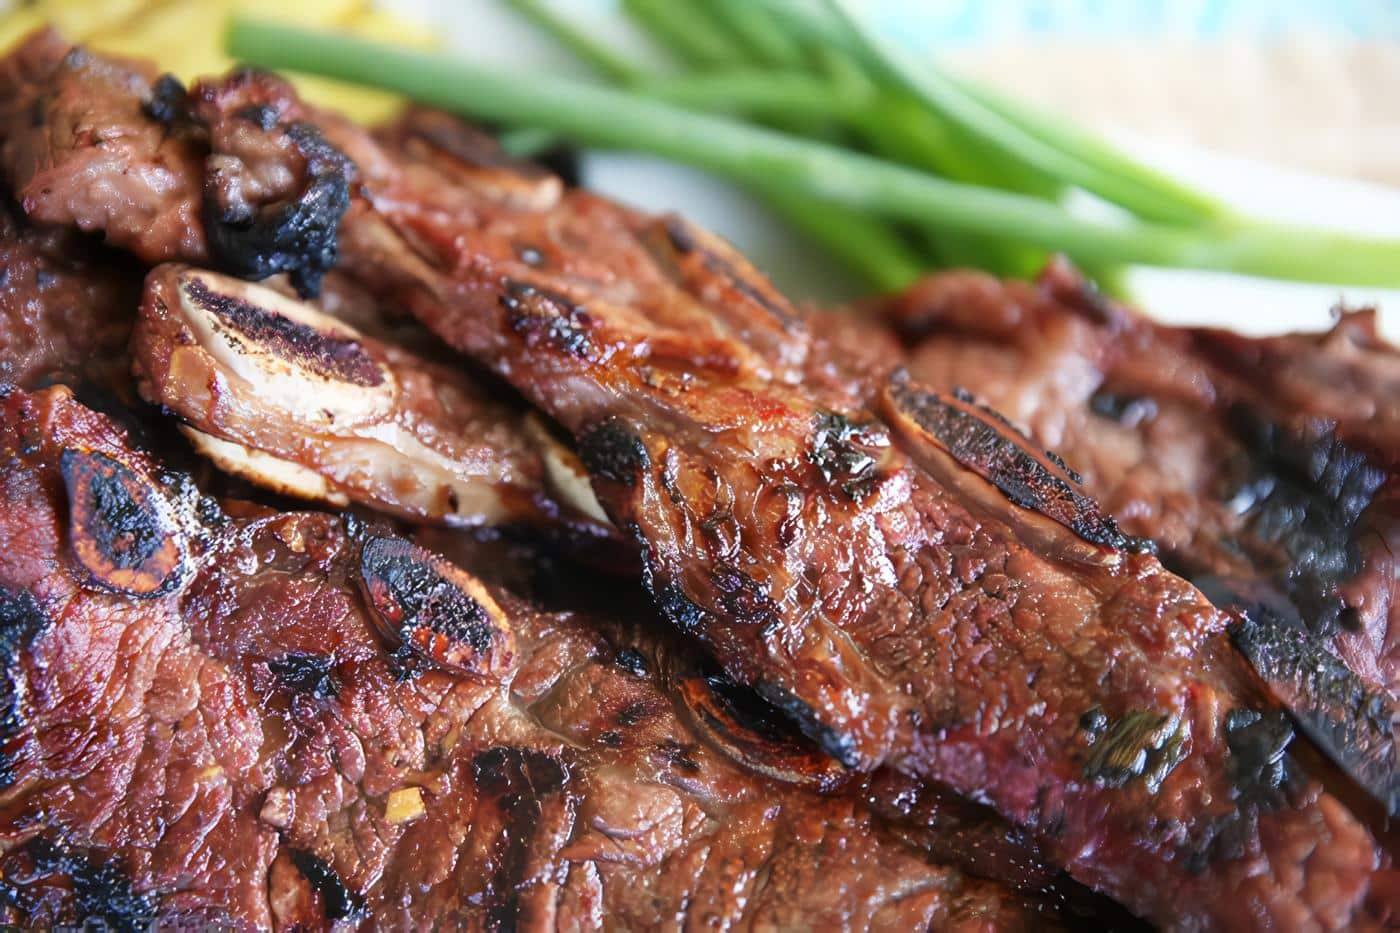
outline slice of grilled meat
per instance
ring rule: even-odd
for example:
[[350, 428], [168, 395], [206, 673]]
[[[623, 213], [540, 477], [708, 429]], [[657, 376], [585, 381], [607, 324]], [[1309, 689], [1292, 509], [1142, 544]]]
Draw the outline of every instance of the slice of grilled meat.
[[150, 272], [131, 349], [142, 395], [182, 417], [195, 446], [224, 468], [270, 487], [343, 506], [352, 500], [407, 518], [462, 524], [521, 522], [572, 525], [600, 540], [610, 535], [605, 523], [562, 507], [545, 494], [546, 468], [536, 443], [527, 436], [519, 410], [495, 401], [457, 369], [431, 363], [362, 333], [305, 303], [263, 287], [188, 266], [165, 264]]
[[1082, 471], [1084, 482], [1127, 531], [1157, 541], [1164, 564], [1192, 580], [1218, 604], [1243, 614], [1233, 638], [1311, 736], [1394, 813], [1400, 808], [1400, 768], [1395, 741], [1400, 722], [1400, 610], [1395, 553], [1400, 549], [1400, 354], [1377, 336], [1373, 312], [1345, 314], [1330, 333], [1253, 339], [1219, 331], [1164, 328], [1095, 294], [1090, 285], [1062, 263], [1051, 266], [1037, 283], [1001, 282], [980, 273], [960, 272], [933, 277], [868, 309], [890, 321], [910, 343], [910, 371], [946, 391], [965, 385], [1027, 429], [1036, 444], [1056, 448]]
[[0, 122], [5, 126], [0, 152], [9, 182], [27, 214], [38, 222], [76, 226], [87, 232], [101, 232], [109, 244], [130, 250], [146, 262], [205, 253], [205, 236], [198, 212], [206, 147], [198, 132], [184, 122], [184, 92], [173, 79], [161, 79], [148, 64], [110, 59], [70, 45], [54, 32], [40, 31], [21, 44], [5, 60], [0, 71]]
[[[829, 797], [750, 776], [697, 739], [665, 695], [646, 643], [610, 642], [579, 616], [540, 612], [408, 540], [353, 520], [211, 500], [128, 444], [114, 423], [53, 388], [32, 395], [10, 389], [0, 401], [0, 450], [7, 494], [0, 516], [0, 605], [5, 651], [0, 880], [4, 920], [34, 926], [89, 922], [130, 929], [153, 921], [303, 929], [344, 921], [370, 928], [413, 926], [548, 929], [726, 926], [733, 928], [1014, 928], [1056, 923], [1044, 906], [932, 863], [877, 828], [853, 795]], [[746, 752], [784, 770], [832, 767], [816, 750], [755, 734]]]
[[[1033, 449], [998, 416], [973, 404], [835, 357], [781, 297], [726, 246], [675, 219], [650, 219], [577, 191], [526, 208], [497, 183], [478, 187], [450, 168], [454, 153], [411, 123], [377, 142], [301, 106], [281, 82], [238, 75], [239, 94], [202, 96], [204, 102], [256, 99], [279, 115], [295, 114], [354, 162], [357, 185], [338, 238], [342, 269], [507, 379], [576, 437], [600, 500], [612, 519], [636, 532], [656, 602], [677, 626], [703, 639], [732, 675], [788, 710], [833, 756], [858, 769], [886, 761], [922, 782], [945, 781], [1024, 827], [1070, 872], [1159, 922], [1184, 926], [1363, 924], [1395, 907], [1374, 871], [1389, 862], [1366, 829], [1287, 753], [1292, 734], [1277, 707], [1259, 694], [1224, 636], [1227, 620], [1186, 583], [1169, 574], [1084, 493], [1062, 463]], [[207, 124], [240, 117], [240, 109], [200, 117]]]
[[991, 803], [1079, 878], [1163, 924], [1217, 926], [1275, 923], [1360, 924], [1395, 907], [1372, 876], [1384, 857], [1369, 831], [1286, 753], [1293, 732], [1278, 707], [1259, 691], [1225, 636], [1228, 619], [1190, 586], [1168, 572], [1084, 493], [1061, 461], [1032, 447], [994, 412], [895, 376], [873, 380], [826, 356], [791, 306], [728, 249], [676, 219], [651, 220], [580, 192], [568, 192], [548, 211], [518, 210], [457, 185], [420, 151], [410, 126], [385, 140], [397, 163], [378, 157], [341, 232], [347, 270], [375, 269], [367, 286], [409, 309], [450, 343], [494, 369], [574, 434], [600, 500], [615, 523], [636, 533], [657, 605], [677, 626], [703, 640], [731, 674], [791, 713], [835, 757], [854, 769], [887, 764]]

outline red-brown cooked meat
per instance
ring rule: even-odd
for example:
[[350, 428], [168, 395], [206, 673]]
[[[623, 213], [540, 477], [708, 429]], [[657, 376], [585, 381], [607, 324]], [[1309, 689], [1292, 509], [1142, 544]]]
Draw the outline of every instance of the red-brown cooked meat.
[[1345, 315], [1330, 333], [1253, 340], [1222, 331], [1166, 328], [1098, 297], [1066, 265], [1053, 265], [1037, 283], [1002, 282], [970, 271], [936, 276], [873, 307], [904, 334], [911, 346], [908, 366], [916, 377], [947, 390], [965, 385], [1068, 459], [1125, 530], [1156, 541], [1166, 565], [1195, 581], [1214, 601], [1247, 614], [1234, 639], [1318, 741], [1394, 812], [1400, 805], [1400, 772], [1396, 752], [1400, 632], [1395, 553], [1400, 546], [1397, 469], [1400, 464], [1400, 355], [1376, 335], [1373, 312]]
[[69, 225], [104, 234], [110, 244], [129, 249], [146, 262], [205, 253], [205, 240], [198, 209], [205, 151], [201, 142], [177, 122], [169, 99], [183, 97], [183, 89], [156, 78], [156, 71], [147, 65], [105, 58], [71, 46], [54, 32], [38, 32], [5, 58], [0, 74], [0, 157], [13, 190], [28, 215], [40, 222]]
[[140, 291], [140, 269], [90, 244], [70, 230], [58, 228], [36, 229], [4, 204], [0, 206], [0, 382], [29, 387], [44, 378], [78, 380], [111, 391], [125, 388], [125, 349]]
[[[998, 415], [963, 395], [943, 394], [833, 355], [841, 342], [815, 338], [801, 316], [731, 249], [677, 219], [650, 219], [578, 191], [535, 204], [453, 169], [452, 149], [412, 122], [377, 143], [301, 107], [278, 81], [237, 76], [202, 99], [204, 126], [239, 119], [247, 91], [279, 115], [271, 132], [285, 135], [290, 113], [353, 160], [361, 186], [339, 233], [343, 270], [493, 370], [573, 434], [611, 519], [635, 531], [656, 603], [678, 627], [702, 639], [732, 675], [782, 707], [834, 756], [856, 769], [887, 763], [925, 785], [943, 781], [1033, 833], [1046, 852], [1080, 878], [1160, 923], [1179, 926], [1365, 926], [1394, 915], [1393, 892], [1375, 872], [1389, 863], [1367, 830], [1288, 753], [1293, 734], [1279, 708], [1262, 696], [1224, 636], [1227, 619], [1182, 580], [1168, 573], [1086, 495], [1062, 462], [1033, 448]], [[293, 172], [306, 168], [305, 153], [291, 154]]]
[[[335, 516], [214, 502], [130, 447], [114, 424], [52, 389], [33, 395], [10, 390], [0, 404], [0, 454], [8, 464], [0, 523], [0, 610], [5, 652], [0, 879], [5, 920], [37, 926], [93, 920], [124, 929], [153, 920], [307, 929], [346, 919], [369, 928], [416, 926], [628, 929], [726, 924], [736, 928], [1015, 928], [1055, 922], [1044, 908], [925, 860], [877, 829], [852, 795], [827, 798], [746, 775], [694, 738], [658, 685], [657, 654], [609, 642], [578, 616], [540, 613], [406, 540]], [[802, 756], [779, 743], [783, 767]]]
[[[1281, 713], [1259, 694], [1223, 635], [1227, 619], [1121, 532], [1056, 459], [1033, 450], [993, 412], [898, 379], [871, 383], [816, 351], [798, 314], [729, 250], [679, 221], [646, 219], [581, 192], [568, 192], [549, 212], [512, 209], [456, 186], [404, 138], [388, 138], [401, 164], [365, 174], [366, 203], [354, 205], [341, 232], [347, 270], [375, 269], [374, 289], [409, 308], [446, 340], [495, 369], [576, 436], [600, 499], [616, 523], [637, 533], [656, 602], [677, 626], [701, 638], [732, 674], [792, 713], [835, 756], [857, 769], [883, 762], [983, 800], [1025, 828], [1072, 873], [1159, 922], [1178, 925], [1363, 924], [1370, 879], [1382, 856], [1367, 830], [1284, 754], [1292, 733]], [[833, 378], [797, 385], [818, 369]]]

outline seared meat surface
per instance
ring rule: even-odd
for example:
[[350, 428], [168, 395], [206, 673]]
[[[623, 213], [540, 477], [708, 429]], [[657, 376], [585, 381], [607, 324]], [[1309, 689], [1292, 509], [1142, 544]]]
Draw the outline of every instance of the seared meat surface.
[[352, 500], [411, 519], [471, 524], [519, 521], [573, 526], [601, 541], [609, 536], [605, 524], [565, 510], [544, 493], [545, 464], [524, 430], [521, 412], [494, 400], [457, 370], [429, 362], [360, 332], [304, 303], [265, 288], [186, 266], [164, 264], [150, 272], [131, 351], [142, 395], [182, 417], [198, 447], [225, 467], [266, 485], [308, 498], [344, 505]]
[[35, 228], [7, 203], [0, 204], [0, 382], [32, 387], [38, 380], [58, 377], [79, 380], [108, 391], [123, 391], [128, 381], [125, 349], [139, 298], [141, 274], [140, 269], [64, 228]]
[[[835, 757], [854, 769], [884, 764], [990, 802], [1079, 878], [1164, 924], [1228, 926], [1247, 923], [1365, 925], [1368, 910], [1391, 910], [1380, 885], [1366, 903], [1382, 855], [1368, 831], [1285, 753], [1292, 734], [1281, 712], [1258, 690], [1225, 636], [1227, 617], [1159, 563], [1079, 490], [1069, 471], [973, 402], [894, 378], [872, 379], [824, 356], [789, 305], [729, 251], [679, 221], [646, 219], [583, 193], [567, 192], [549, 212], [509, 209], [452, 181], [415, 147], [392, 135], [384, 143], [399, 161], [376, 157], [341, 232], [347, 270], [372, 267], [384, 298], [408, 307], [445, 340], [490, 366], [574, 434], [600, 500], [615, 522], [637, 534], [656, 603], [677, 626], [703, 640], [731, 674], [791, 713]], [[628, 268], [624, 284], [598, 271]], [[342, 143], [347, 152], [369, 146], [363, 138]]]
[[[676, 629], [703, 642], [732, 680], [781, 710], [838, 765], [806, 753], [767, 764], [770, 779], [816, 768], [823, 786], [844, 773], [889, 769], [863, 786], [864, 797], [916, 844], [925, 796], [945, 787], [992, 808], [1074, 876], [1164, 926], [1368, 928], [1397, 916], [1390, 856], [1351, 810], [1321, 784], [1307, 749], [1229, 639], [1230, 619], [1187, 582], [1164, 569], [1145, 542], [1091, 497], [1072, 470], [968, 394], [908, 377], [838, 324], [809, 322], [727, 245], [675, 218], [652, 218], [499, 166], [430, 116], [418, 114], [376, 138], [305, 108], [278, 79], [244, 73], [196, 87], [185, 110], [211, 155], [231, 154], [242, 166], [171, 190], [173, 199], [202, 197], [206, 229], [246, 183], [254, 206], [234, 223], [298, 216], [297, 203], [340, 204], [318, 195], [324, 177], [354, 179], [332, 250], [320, 213], [305, 239], [252, 236], [236, 249], [289, 248], [301, 291], [313, 289], [326, 258], [386, 307], [402, 309], [509, 384], [572, 437], [606, 516], [637, 541], [646, 588]], [[504, 596], [483, 590], [511, 624], [463, 626], [450, 637], [390, 606], [388, 628], [405, 644], [477, 679], [506, 677], [491, 631], [528, 643]], [[503, 856], [473, 835], [482, 791], [434, 826], [434, 835], [477, 846], [442, 872], [415, 873], [454, 884], [413, 893], [436, 916], [438, 897], [461, 898], [467, 864], [479, 866], [548, 864], [533, 855]], [[530, 747], [565, 763], [549, 774], [522, 763], [493, 800], [536, 799], [528, 821], [550, 839], [564, 838], [573, 811], [539, 789], [577, 772], [561, 749]], [[354, 879], [394, 873], [340, 866], [328, 849], [298, 837], [292, 866], [323, 901], [353, 904]], [[853, 888], [823, 867], [801, 890], [855, 891], [889, 873], [860, 858], [848, 859]], [[163, 576], [145, 582], [152, 607], [190, 589]], [[212, 256], [226, 270], [257, 277], [265, 267]], [[687, 705], [724, 709], [710, 682]], [[351, 568], [370, 543], [342, 532]], [[802, 813], [820, 816], [833, 801], [806, 795]], [[70, 223], [107, 230], [111, 219], [73, 214]], [[753, 899], [723, 901], [715, 915], [749, 910]], [[184, 245], [153, 258], [211, 258]], [[744, 741], [713, 739], [743, 761]], [[370, 606], [386, 591], [360, 579]], [[0, 150], [7, 170], [23, 178], [22, 164]], [[123, 560], [124, 587], [144, 582]], [[775, 787], [744, 774], [769, 802]], [[485, 787], [473, 764], [470, 778], [451, 786]], [[397, 698], [386, 673], [374, 689]], [[677, 892], [663, 906], [700, 902]]]
[[1061, 452], [1126, 531], [1157, 541], [1165, 564], [1197, 583], [1217, 604], [1245, 614], [1235, 640], [1316, 739], [1394, 812], [1400, 805], [1400, 775], [1395, 744], [1400, 721], [1400, 601], [1396, 597], [1400, 524], [1395, 505], [1400, 448], [1400, 354], [1377, 336], [1371, 312], [1346, 314], [1329, 334], [1250, 339], [1220, 331], [1167, 329], [1100, 298], [1066, 266], [1054, 266], [1036, 283], [1003, 283], [978, 273], [955, 273], [932, 278], [867, 310], [884, 316], [910, 343], [908, 366], [915, 377], [948, 391], [964, 385], [1028, 430], [1035, 442]]
[[199, 209], [205, 150], [193, 129], [179, 124], [184, 90], [158, 78], [152, 66], [113, 60], [71, 46], [53, 32], [38, 33], [6, 58], [0, 72], [0, 121], [5, 128], [0, 154], [11, 187], [28, 216], [41, 223], [73, 225], [86, 232], [101, 232], [109, 244], [128, 249], [145, 261], [205, 254], [205, 239]]
[[[33, 395], [8, 391], [0, 420], [7, 498], [0, 516], [0, 601], [6, 637], [3, 899], [7, 920], [40, 926], [92, 918], [123, 928], [154, 919], [304, 928], [347, 919], [372, 927], [446, 925], [584, 928], [705, 925], [720, 917], [739, 927], [1003, 928], [1054, 922], [1044, 908], [926, 860], [881, 831], [852, 795], [828, 797], [750, 776], [697, 740], [658, 685], [662, 656], [642, 642], [610, 641], [579, 616], [541, 613], [400, 536], [334, 516], [214, 502], [127, 445], [121, 431], [56, 388]], [[780, 767], [809, 766], [816, 781], [832, 764], [796, 740], [769, 743]]]

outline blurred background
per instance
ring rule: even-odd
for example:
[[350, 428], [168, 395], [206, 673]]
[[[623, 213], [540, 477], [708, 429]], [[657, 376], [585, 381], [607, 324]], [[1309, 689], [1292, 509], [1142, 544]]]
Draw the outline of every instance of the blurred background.
[[[863, 9], [883, 33], [914, 53], [1099, 132], [1128, 151], [1259, 217], [1355, 231], [1400, 236], [1400, 139], [1400, 1], [1373, 0], [866, 0]], [[52, 22], [71, 37], [112, 51], [153, 57], [184, 78], [227, 67], [219, 25], [231, 10], [352, 30], [368, 37], [425, 48], [444, 48], [499, 67], [590, 77], [578, 62], [498, 0], [0, 0], [0, 42], [8, 44], [42, 21]], [[840, 266], [814, 260], [809, 244], [742, 192], [701, 173], [641, 155], [585, 153], [582, 163], [586, 183], [648, 209], [680, 209], [733, 239], [788, 289], [801, 297], [845, 298], [863, 289]], [[1133, 268], [1123, 280], [1125, 291], [1159, 317], [1182, 323], [1219, 323], [1221, 306], [1232, 307], [1230, 325], [1250, 332], [1324, 326], [1336, 301], [1400, 303], [1400, 295], [1384, 290], [1266, 282], [1213, 273]], [[550, 0], [556, 6], [642, 61], [657, 62], [657, 51], [611, 0]], [[368, 121], [386, 118], [398, 103], [393, 96], [310, 78], [298, 80], [308, 97]]]

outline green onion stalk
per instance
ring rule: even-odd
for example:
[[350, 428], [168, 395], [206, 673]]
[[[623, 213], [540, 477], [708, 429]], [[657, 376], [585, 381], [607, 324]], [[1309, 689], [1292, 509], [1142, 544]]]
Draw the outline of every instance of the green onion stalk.
[[1264, 225], [1196, 229], [1135, 222], [1110, 222], [1077, 216], [1053, 203], [1019, 194], [948, 181], [867, 155], [708, 114], [695, 113], [627, 91], [483, 67], [446, 55], [413, 51], [332, 33], [235, 17], [226, 40], [231, 55], [259, 66], [306, 72], [390, 90], [432, 106], [507, 125], [552, 130], [575, 144], [646, 152], [728, 176], [743, 183], [830, 202], [873, 215], [970, 234], [1008, 237], [1051, 250], [1061, 250], [1087, 266], [1137, 264], [1218, 270], [1296, 280], [1379, 286], [1400, 286], [1400, 241]]

